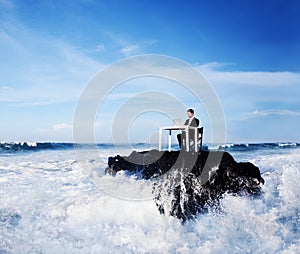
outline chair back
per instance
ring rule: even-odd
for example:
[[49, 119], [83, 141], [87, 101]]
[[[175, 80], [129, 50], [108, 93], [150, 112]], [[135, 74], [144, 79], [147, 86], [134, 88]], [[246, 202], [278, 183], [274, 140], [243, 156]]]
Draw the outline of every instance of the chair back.
[[199, 127], [201, 128], [198, 128], [198, 140], [203, 134], [203, 127]]
[[203, 150], [202, 149], [203, 134], [203, 127], [199, 127], [201, 128], [198, 128], [198, 137], [197, 141], [199, 142], [199, 151]]

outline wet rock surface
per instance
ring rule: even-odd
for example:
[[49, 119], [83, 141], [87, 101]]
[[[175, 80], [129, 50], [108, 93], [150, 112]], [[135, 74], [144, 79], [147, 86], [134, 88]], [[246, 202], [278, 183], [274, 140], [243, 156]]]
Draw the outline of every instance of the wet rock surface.
[[211, 207], [217, 206], [220, 199], [224, 193], [256, 196], [261, 193], [261, 184], [264, 184], [264, 179], [262, 178], [258, 167], [249, 162], [236, 162], [232, 156], [227, 152], [217, 151], [202, 151], [198, 153], [181, 151], [165, 151], [151, 150], [140, 152], [133, 151], [129, 156], [121, 156], [109, 157], [106, 173], [114, 175], [121, 170], [125, 170], [131, 174], [135, 174], [144, 179], [151, 179], [153, 182], [153, 193], [156, 204], [161, 214], [169, 214], [182, 220], [183, 221], [194, 218], [197, 214], [207, 211]]

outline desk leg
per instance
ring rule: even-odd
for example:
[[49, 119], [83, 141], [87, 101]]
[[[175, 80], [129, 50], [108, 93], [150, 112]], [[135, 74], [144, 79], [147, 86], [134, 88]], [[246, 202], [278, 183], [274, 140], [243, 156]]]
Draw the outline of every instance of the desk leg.
[[162, 128], [160, 128], [159, 131], [159, 151], [161, 151], [162, 141]]
[[186, 151], [189, 152], [189, 147], [190, 149], [189, 144], [190, 146], [189, 137], [189, 131], [187, 127], [186, 132]]
[[168, 145], [168, 149], [170, 153], [171, 150], [171, 130], [169, 130], [169, 134]]

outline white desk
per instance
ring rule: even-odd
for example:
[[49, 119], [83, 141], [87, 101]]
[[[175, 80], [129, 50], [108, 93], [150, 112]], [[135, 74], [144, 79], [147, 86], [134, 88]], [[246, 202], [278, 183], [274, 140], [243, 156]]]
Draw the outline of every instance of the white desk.
[[168, 151], [171, 151], [171, 134], [172, 130], [177, 130], [175, 131], [181, 130], [185, 131], [186, 135], [185, 141], [186, 143], [186, 151], [189, 151], [190, 147], [189, 140], [189, 131], [187, 130], [194, 130], [194, 143], [195, 151], [196, 153], [198, 149], [197, 145], [198, 133], [198, 127], [186, 126], [166, 126], [164, 127], [160, 127], [159, 132], [159, 151], [161, 151], [162, 139], [162, 132], [163, 130], [167, 130], [169, 131], [168, 144]]

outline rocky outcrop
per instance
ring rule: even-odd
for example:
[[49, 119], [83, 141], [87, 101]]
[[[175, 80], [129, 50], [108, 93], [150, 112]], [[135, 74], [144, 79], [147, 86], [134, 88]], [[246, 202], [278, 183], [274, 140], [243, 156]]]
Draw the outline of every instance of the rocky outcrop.
[[133, 152], [128, 156], [117, 156], [108, 158], [108, 167], [105, 172], [113, 175], [122, 169], [137, 175], [141, 178], [153, 180], [153, 189], [154, 199], [161, 214], [169, 214], [178, 218], [184, 221], [193, 218], [199, 213], [207, 211], [209, 207], [216, 206], [224, 193], [228, 193], [254, 195], [259, 195], [261, 191], [260, 185], [264, 183], [259, 170], [256, 166], [249, 162], [236, 162], [229, 153], [220, 151], [202, 151], [199, 153], [179, 151], [164, 152], [155, 150], [140, 152]]

